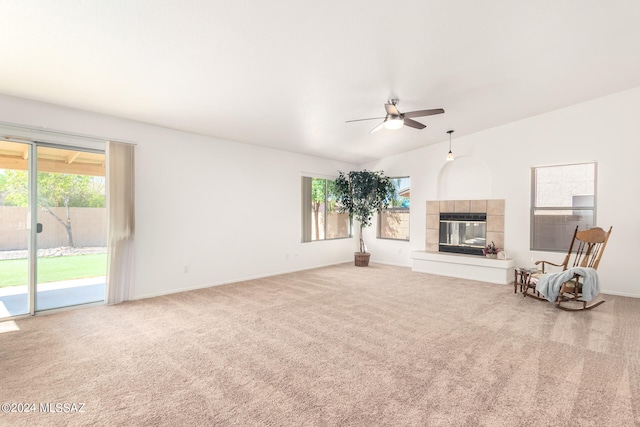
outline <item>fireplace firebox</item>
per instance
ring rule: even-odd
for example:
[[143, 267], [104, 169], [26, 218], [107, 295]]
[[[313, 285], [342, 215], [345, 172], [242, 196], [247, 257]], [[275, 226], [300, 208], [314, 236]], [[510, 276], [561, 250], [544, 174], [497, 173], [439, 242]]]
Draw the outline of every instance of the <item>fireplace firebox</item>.
[[449, 213], [441, 212], [440, 217], [439, 240], [439, 251], [444, 252], [483, 256], [483, 249], [486, 245], [486, 213], [463, 213], [451, 212]]

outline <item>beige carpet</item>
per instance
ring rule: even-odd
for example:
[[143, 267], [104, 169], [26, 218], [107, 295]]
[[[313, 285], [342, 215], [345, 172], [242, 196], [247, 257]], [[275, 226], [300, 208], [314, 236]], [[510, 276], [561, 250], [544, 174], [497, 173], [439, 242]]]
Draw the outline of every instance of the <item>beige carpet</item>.
[[375, 265], [365, 268], [342, 265], [109, 306], [92, 307], [16, 321], [20, 331], [0, 333], [0, 402], [29, 403], [52, 403], [84, 404], [83, 413], [0, 413], [0, 425], [128, 425], [225, 425], [488, 426], [640, 426], [640, 299], [606, 296], [607, 303], [589, 312], [567, 313], [541, 302], [514, 294], [512, 287], [413, 273], [406, 268]]

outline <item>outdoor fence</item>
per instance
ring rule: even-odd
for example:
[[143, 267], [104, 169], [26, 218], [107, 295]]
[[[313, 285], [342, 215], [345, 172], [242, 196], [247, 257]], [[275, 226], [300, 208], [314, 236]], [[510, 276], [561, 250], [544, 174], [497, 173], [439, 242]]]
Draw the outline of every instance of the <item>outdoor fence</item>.
[[312, 240], [334, 239], [335, 238], [348, 237], [350, 229], [349, 226], [349, 218], [348, 213], [328, 212], [326, 218], [326, 237], [325, 234], [325, 217], [324, 212], [320, 211], [318, 215], [319, 236], [316, 236], [315, 223], [315, 214], [311, 211]]
[[[73, 238], [76, 247], [106, 246], [107, 222], [106, 208], [93, 208], [79, 207], [70, 209], [70, 214]], [[20, 207], [0, 206], [0, 250], [25, 250], [28, 246], [28, 207]], [[66, 228], [55, 219], [52, 215], [45, 211], [38, 210], [38, 222], [42, 224], [43, 230], [38, 236], [38, 248], [43, 249], [68, 246], [68, 238]], [[66, 222], [66, 208], [51, 208], [57, 216]]]
[[382, 211], [378, 218], [378, 237], [385, 238], [405, 240], [409, 240], [410, 236], [410, 208], [389, 208]]

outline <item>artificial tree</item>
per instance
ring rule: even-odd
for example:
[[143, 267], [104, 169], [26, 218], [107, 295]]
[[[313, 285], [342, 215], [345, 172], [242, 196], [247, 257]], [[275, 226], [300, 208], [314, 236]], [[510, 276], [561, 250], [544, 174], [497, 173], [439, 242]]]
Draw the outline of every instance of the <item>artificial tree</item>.
[[393, 183], [382, 171], [370, 171], [366, 170], [360, 171], [352, 171], [347, 174], [340, 172], [338, 177], [335, 181], [335, 191], [340, 212], [347, 212], [351, 218], [355, 218], [359, 223], [359, 253], [356, 253], [356, 261], [359, 255], [367, 254], [364, 266], [368, 264], [369, 255], [363, 237], [363, 228], [371, 225], [373, 216], [377, 212], [387, 208], [395, 190]]

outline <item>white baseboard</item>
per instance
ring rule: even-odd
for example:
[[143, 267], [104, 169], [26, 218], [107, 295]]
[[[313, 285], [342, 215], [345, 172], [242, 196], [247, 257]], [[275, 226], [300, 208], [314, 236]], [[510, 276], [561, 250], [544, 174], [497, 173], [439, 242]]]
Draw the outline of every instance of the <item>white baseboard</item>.
[[353, 262], [353, 258], [348, 260], [332, 263], [323, 264], [311, 267], [286, 270], [268, 274], [251, 276], [225, 281], [210, 283], [194, 286], [153, 293], [149, 293], [133, 297], [131, 300], [138, 300], [173, 294], [183, 292], [207, 288], [217, 286], [253, 280], [286, 274], [326, 267], [351, 262]]
[[[330, 263], [306, 268], [292, 269], [263, 275], [249, 276], [228, 281], [223, 281], [214, 283], [210, 283], [189, 287], [154, 293], [150, 293], [134, 297], [130, 300], [136, 300], [150, 298], [177, 293], [223, 285], [241, 282], [275, 276], [320, 268], [347, 263], [353, 263], [353, 259], [348, 259], [340, 262]], [[634, 294], [611, 291], [601, 291], [602, 294], [635, 298], [640, 298], [640, 294]], [[407, 265], [383, 261], [371, 260], [372, 263], [408, 268], [413, 268]]]
[[635, 294], [620, 292], [604, 290], [601, 290], [600, 294], [628, 297], [635, 298], [640, 298], [640, 294]]

